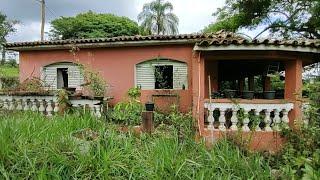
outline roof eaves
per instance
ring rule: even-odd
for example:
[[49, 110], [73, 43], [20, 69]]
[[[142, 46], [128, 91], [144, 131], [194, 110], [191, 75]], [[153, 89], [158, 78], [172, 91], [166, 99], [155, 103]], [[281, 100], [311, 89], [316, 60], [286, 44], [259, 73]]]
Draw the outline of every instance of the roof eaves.
[[192, 39], [179, 39], [177, 40], [159, 40], [127, 41], [105, 42], [93, 42], [88, 41], [84, 43], [83, 41], [80, 43], [75, 42], [75, 43], [71, 42], [62, 44], [58, 44], [48, 43], [38, 45], [38, 44], [30, 46], [31, 45], [23, 44], [18, 45], [20, 46], [16, 46], [12, 47], [8, 46], [7, 47], [8, 50], [21, 51], [33, 50], [58, 49], [69, 49], [75, 46], [79, 48], [95, 48], [116, 47], [122, 47], [143, 46], [147, 46], [168, 45], [174, 45], [189, 44], [193, 45], [200, 40]]

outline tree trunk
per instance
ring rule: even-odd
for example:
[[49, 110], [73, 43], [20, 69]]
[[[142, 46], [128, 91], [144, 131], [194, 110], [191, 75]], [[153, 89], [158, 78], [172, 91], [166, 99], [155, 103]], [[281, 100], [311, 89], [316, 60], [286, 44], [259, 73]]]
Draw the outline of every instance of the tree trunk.
[[4, 65], [5, 63], [6, 55], [6, 51], [4, 47], [2, 49], [2, 54], [1, 65]]
[[160, 23], [157, 23], [157, 35], [160, 35]]

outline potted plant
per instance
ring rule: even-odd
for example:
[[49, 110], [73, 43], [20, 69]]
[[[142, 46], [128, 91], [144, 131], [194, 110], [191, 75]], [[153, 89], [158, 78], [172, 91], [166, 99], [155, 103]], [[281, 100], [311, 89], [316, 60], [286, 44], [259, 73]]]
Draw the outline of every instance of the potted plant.
[[224, 93], [227, 99], [228, 98], [235, 98], [236, 96], [236, 94], [237, 90], [227, 89], [226, 90], [225, 88]]
[[242, 92], [242, 98], [247, 99], [253, 99], [254, 97], [254, 91], [253, 91], [246, 90]]
[[275, 94], [276, 92], [272, 90], [268, 91], [264, 91], [263, 93], [264, 97], [264, 99], [275, 99]]
[[71, 107], [70, 99], [69, 101], [69, 96], [68, 92], [64, 89], [59, 89], [61, 90], [57, 91], [57, 99], [59, 106], [59, 114], [65, 114], [63, 113]]

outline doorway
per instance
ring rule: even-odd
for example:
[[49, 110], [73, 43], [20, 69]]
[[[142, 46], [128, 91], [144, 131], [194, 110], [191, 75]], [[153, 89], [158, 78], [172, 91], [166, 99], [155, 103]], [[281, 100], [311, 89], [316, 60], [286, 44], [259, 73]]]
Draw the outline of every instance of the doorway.
[[67, 88], [68, 86], [68, 68], [57, 68], [57, 89]]

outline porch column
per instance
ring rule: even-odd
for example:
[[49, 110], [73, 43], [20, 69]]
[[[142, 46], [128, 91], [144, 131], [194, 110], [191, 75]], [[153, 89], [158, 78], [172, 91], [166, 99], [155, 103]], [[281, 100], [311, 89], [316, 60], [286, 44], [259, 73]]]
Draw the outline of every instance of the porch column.
[[263, 90], [266, 91], [270, 91], [271, 89], [271, 78], [267, 76], [264, 76], [263, 79], [264, 87], [263, 85]]
[[240, 78], [238, 81], [238, 86], [240, 93], [242, 93], [244, 89], [245, 83], [245, 78]]
[[195, 52], [193, 53], [192, 64], [192, 88], [193, 94], [192, 92], [193, 100], [193, 117], [197, 119], [198, 126], [200, 135], [203, 135], [204, 129], [204, 107], [205, 87], [205, 73], [204, 58], [201, 52]]
[[294, 106], [293, 110], [289, 112], [289, 120], [290, 120], [289, 124], [292, 128], [295, 120], [301, 120], [302, 116], [302, 108], [301, 110], [302, 105], [301, 101], [302, 93], [302, 72], [303, 68], [301, 59], [295, 59], [297, 60], [287, 61], [285, 64], [285, 99], [291, 100], [294, 104]]
[[250, 75], [248, 78], [248, 90], [250, 91], [254, 91], [254, 76]]

